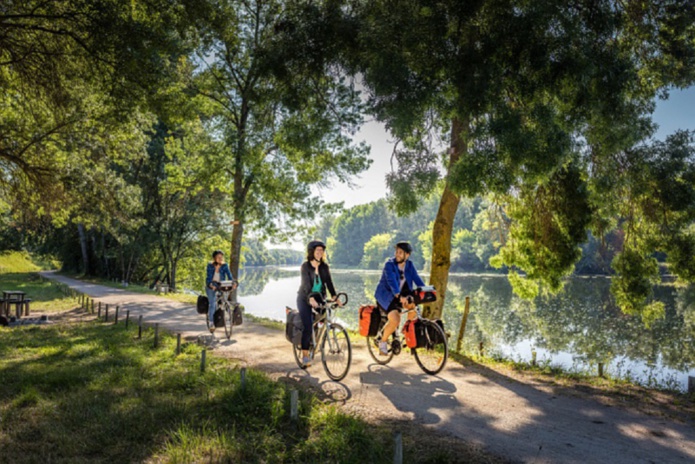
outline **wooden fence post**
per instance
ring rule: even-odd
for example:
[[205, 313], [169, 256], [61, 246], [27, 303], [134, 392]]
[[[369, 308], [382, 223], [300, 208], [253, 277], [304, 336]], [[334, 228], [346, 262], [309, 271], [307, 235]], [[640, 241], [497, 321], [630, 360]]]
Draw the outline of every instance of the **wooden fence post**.
[[138, 339], [141, 339], [142, 337], [142, 315], [140, 315], [138, 321]]
[[400, 432], [394, 432], [394, 458], [393, 460], [394, 464], [403, 464], [403, 454], [402, 433]]
[[114, 325], [116, 325], [118, 324], [119, 312], [119, 306], [117, 305], [115, 313]]
[[203, 348], [201, 354], [201, 363], [200, 368], [202, 374], [205, 370], [206, 358], [206, 350], [207, 349]]
[[154, 348], [157, 348], [158, 346], [159, 341], [158, 332], [158, 323], [155, 323], [154, 334]]
[[126, 316], [125, 325], [125, 329], [128, 329], [129, 324], [129, 320], [130, 310], [126, 310]]
[[290, 391], [290, 417], [293, 421], [298, 419], [298, 391], [294, 389]]
[[176, 355], [179, 355], [181, 351], [181, 333], [178, 333], [177, 336], [177, 342], [176, 351]]
[[465, 308], [460, 327], [458, 337], [456, 351], [460, 353], [461, 351], [463, 338], [465, 331], [466, 326], [469, 313], [470, 298], [467, 295], [465, 298]]
[[109, 305], [107, 303], [105, 306], [105, 315], [104, 322], [108, 322], [109, 309]]

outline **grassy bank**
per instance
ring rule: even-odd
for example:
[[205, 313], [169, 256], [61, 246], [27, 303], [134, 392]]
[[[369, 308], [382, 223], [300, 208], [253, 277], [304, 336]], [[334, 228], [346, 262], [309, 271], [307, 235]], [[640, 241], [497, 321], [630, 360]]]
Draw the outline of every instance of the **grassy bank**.
[[[351, 416], [300, 391], [299, 420], [293, 421], [289, 418], [290, 386], [271, 380], [259, 371], [248, 369], [245, 388], [241, 383], [239, 367], [228, 360], [209, 357], [205, 372], [200, 371], [200, 346], [184, 343], [181, 355], [175, 356], [175, 339], [165, 333], [158, 348], [153, 348], [152, 333], [145, 333], [142, 340], [136, 339], [137, 330], [92, 322], [87, 323], [0, 329], [0, 452], [3, 462], [302, 462], [389, 462], [392, 458], [391, 426], [371, 424]], [[424, 450], [417, 431], [405, 435], [405, 462], [472, 462], [500, 462], [477, 452], [443, 447], [434, 439], [427, 441]]]
[[76, 301], [63, 295], [57, 285], [49, 281], [44, 281], [37, 275], [38, 271], [54, 268], [56, 264], [45, 259], [41, 260], [34, 258], [23, 252], [5, 252], [0, 254], [0, 290], [16, 290], [26, 292], [26, 298], [31, 298], [31, 311], [54, 313], [68, 310], [76, 307]]

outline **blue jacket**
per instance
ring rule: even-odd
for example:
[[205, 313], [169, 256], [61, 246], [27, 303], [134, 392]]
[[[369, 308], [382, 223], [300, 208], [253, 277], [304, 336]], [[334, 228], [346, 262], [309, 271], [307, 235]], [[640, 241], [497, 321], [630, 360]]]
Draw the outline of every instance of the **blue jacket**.
[[[400, 291], [400, 275], [398, 266], [394, 258], [390, 258], [385, 263], [380, 280], [375, 293], [375, 297], [380, 306], [384, 308], [388, 307], [395, 297]], [[418, 274], [413, 263], [407, 259], [404, 270], [405, 282], [411, 290], [418, 286], [424, 286], [424, 283]]]
[[[219, 271], [221, 280], [234, 280], [230, 270], [226, 263], [220, 267]], [[215, 271], [215, 267], [212, 263], [208, 263], [207, 268], [206, 282], [205, 287], [209, 289], [209, 286], [212, 281]]]

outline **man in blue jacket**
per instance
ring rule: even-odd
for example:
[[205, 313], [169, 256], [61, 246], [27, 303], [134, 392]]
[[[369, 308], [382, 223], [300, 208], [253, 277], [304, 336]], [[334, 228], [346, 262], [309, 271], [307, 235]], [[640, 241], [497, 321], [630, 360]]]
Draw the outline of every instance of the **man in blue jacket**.
[[387, 340], [400, 324], [401, 316], [400, 309], [408, 305], [407, 297], [415, 287], [425, 285], [409, 258], [413, 250], [409, 242], [397, 242], [394, 257], [387, 260], [384, 266], [379, 284], [376, 289], [375, 296], [380, 309], [388, 314], [388, 322], [385, 327], [379, 346], [380, 355], [388, 355], [388, 347]]

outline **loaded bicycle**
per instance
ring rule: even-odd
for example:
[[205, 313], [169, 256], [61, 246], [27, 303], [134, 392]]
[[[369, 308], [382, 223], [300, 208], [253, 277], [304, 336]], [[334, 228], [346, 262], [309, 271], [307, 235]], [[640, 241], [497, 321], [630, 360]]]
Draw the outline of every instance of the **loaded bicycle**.
[[[312, 308], [314, 319], [311, 329], [312, 333], [309, 350], [309, 358], [313, 360], [317, 350], [321, 353], [321, 360], [325, 371], [329, 378], [335, 381], [342, 380], [348, 373], [352, 357], [351, 346], [347, 330], [334, 319], [334, 312], [340, 306], [344, 306], [349, 301], [346, 293], [338, 293], [332, 302], [320, 301], [318, 308]], [[301, 331], [298, 335], [286, 334], [293, 346], [293, 352], [297, 365], [304, 370], [306, 366], [302, 363]], [[295, 310], [285, 307], [288, 314], [288, 330], [292, 329], [290, 320], [292, 314], [298, 315]]]
[[[440, 320], [432, 320], [422, 317], [418, 304], [423, 300], [417, 296], [430, 292], [427, 303], [435, 300], [433, 287], [425, 289], [417, 289], [415, 293], [416, 298], [409, 297], [409, 308], [401, 309], [400, 313], [408, 316], [402, 326], [406, 336], [402, 336], [400, 325], [386, 341], [388, 348], [387, 355], [379, 354], [379, 346], [385, 326], [388, 321], [387, 313], [377, 306], [363, 306], [360, 310], [360, 333], [366, 335], [368, 350], [375, 362], [382, 365], [386, 365], [405, 348], [409, 348], [417, 363], [424, 372], [431, 375], [436, 375], [444, 368], [448, 357], [448, 342]], [[365, 316], [371, 318], [376, 314], [376, 323], [369, 321], [362, 322], [364, 310]]]
[[[216, 305], [216, 310], [213, 316], [213, 322], [216, 328], [224, 327], [225, 333], [227, 340], [231, 339], [233, 326], [241, 324], [242, 319], [241, 310], [242, 308], [240, 304], [231, 302], [231, 295], [238, 285], [238, 281], [234, 280], [228, 280], [220, 282], [215, 291]], [[205, 317], [208, 331], [211, 323], [206, 309], [205, 308]]]

